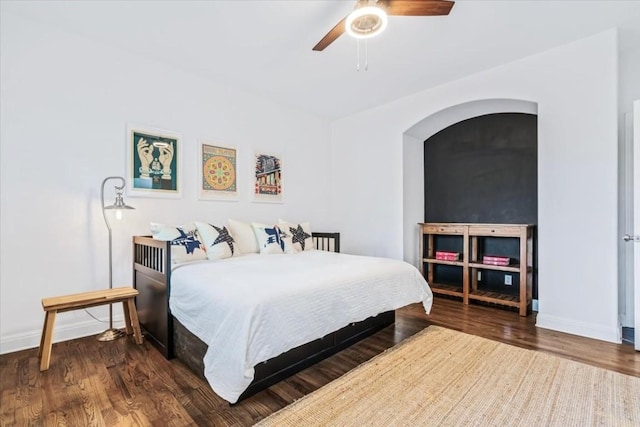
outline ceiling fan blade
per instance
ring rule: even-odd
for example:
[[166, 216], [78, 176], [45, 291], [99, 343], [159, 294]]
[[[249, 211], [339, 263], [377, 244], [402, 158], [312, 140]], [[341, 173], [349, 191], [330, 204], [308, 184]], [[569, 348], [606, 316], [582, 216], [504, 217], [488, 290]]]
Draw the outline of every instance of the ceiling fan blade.
[[345, 24], [346, 16], [334, 26], [318, 43], [314, 46], [312, 50], [317, 51], [322, 51], [333, 42], [341, 35], [345, 32]]
[[427, 16], [448, 15], [450, 12], [455, 2], [446, 0], [382, 0], [377, 3], [382, 3], [387, 5], [387, 14], [391, 16]]

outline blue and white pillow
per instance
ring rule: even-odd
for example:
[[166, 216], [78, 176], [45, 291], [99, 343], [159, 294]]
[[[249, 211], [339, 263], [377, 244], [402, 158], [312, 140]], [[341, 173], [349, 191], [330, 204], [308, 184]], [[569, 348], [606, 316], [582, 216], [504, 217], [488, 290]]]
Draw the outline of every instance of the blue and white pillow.
[[189, 223], [179, 226], [175, 226], [152, 222], [150, 225], [152, 237], [157, 240], [167, 241], [171, 241], [171, 264], [177, 264], [208, 259], [204, 245], [193, 223]]
[[210, 260], [225, 259], [239, 254], [235, 240], [227, 228], [223, 226], [221, 227], [207, 223], [195, 221], [196, 228], [201, 236], [206, 248], [207, 258]]
[[289, 235], [293, 252], [298, 252], [314, 250], [315, 249], [313, 241], [311, 228], [309, 222], [294, 223], [279, 219], [279, 228]]
[[291, 240], [289, 235], [281, 230], [278, 225], [268, 225], [257, 223], [251, 223], [258, 243], [259, 249], [261, 254], [280, 254], [292, 252]]

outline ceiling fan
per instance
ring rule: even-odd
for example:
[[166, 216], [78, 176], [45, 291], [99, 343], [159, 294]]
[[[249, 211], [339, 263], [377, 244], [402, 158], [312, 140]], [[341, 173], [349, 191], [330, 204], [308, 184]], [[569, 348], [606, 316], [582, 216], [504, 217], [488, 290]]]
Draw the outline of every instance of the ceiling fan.
[[345, 32], [357, 38], [369, 38], [383, 31], [387, 23], [387, 15], [394, 16], [427, 16], [448, 15], [455, 2], [446, 0], [357, 0], [354, 11], [339, 22], [313, 47], [313, 51], [322, 51]]

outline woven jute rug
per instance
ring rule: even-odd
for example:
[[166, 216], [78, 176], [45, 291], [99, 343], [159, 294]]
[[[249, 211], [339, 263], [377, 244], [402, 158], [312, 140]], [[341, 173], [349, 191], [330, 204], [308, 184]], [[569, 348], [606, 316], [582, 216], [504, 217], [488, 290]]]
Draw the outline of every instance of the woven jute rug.
[[430, 327], [258, 423], [259, 426], [532, 426], [640, 426], [640, 378], [626, 375], [549, 355], [434, 326]]

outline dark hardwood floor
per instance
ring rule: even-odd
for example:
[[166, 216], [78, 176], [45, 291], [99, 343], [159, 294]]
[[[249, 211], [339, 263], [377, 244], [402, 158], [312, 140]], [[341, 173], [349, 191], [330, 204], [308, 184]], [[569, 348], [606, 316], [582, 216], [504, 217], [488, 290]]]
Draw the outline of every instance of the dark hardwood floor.
[[542, 351], [627, 374], [640, 377], [640, 354], [629, 345], [618, 345], [536, 328], [535, 314], [522, 319], [516, 312], [487, 306], [475, 305], [464, 306], [457, 300], [436, 298], [431, 315], [427, 316], [418, 304], [398, 310], [395, 324], [351, 347], [233, 406], [219, 398], [206, 383], [176, 360], [167, 361], [148, 342], [139, 347], [129, 338], [103, 344], [90, 337], [54, 344], [50, 370], [40, 373], [36, 348], [0, 356], [0, 426], [48, 425], [95, 426], [137, 425], [172, 426], [248, 426], [335, 379], [388, 348], [432, 324], [438, 325], [530, 349]]

